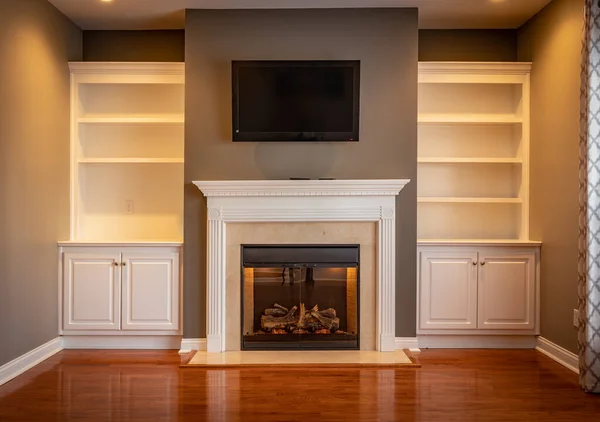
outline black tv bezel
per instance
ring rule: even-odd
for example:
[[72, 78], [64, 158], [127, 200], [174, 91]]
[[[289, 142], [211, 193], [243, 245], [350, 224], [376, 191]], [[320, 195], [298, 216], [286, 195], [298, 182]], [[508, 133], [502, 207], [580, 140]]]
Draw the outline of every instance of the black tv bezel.
[[[360, 95], [360, 60], [354, 60], [233, 60], [231, 65], [232, 79], [232, 141], [237, 142], [359, 142]], [[274, 66], [281, 67], [285, 66], [294, 67], [350, 67], [354, 70], [353, 120], [353, 131], [347, 132], [239, 132], [239, 69], [245, 67], [272, 67]]]

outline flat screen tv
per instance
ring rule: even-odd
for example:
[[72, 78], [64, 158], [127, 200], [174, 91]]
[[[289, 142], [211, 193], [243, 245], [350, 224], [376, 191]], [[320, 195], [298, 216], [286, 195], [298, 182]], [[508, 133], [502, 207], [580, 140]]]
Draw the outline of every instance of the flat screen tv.
[[232, 61], [232, 105], [233, 141], [359, 141], [359, 117], [360, 61]]

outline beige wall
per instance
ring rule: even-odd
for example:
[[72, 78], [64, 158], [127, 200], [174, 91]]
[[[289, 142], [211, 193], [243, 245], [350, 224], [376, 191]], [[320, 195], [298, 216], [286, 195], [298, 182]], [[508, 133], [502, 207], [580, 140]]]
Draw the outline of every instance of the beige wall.
[[419, 30], [419, 61], [517, 61], [517, 30], [476, 30], [468, 29], [466, 30]]
[[83, 31], [83, 60], [88, 61], [134, 61], [183, 62], [185, 58], [184, 53], [185, 35], [183, 30], [158, 30], [154, 31]]
[[[418, 34], [416, 9], [323, 10], [255, 10], [251, 11], [191, 10], [187, 12], [186, 33], [186, 77], [185, 206], [184, 337], [201, 337], [205, 336], [205, 202], [200, 193], [190, 182], [194, 180], [239, 179], [278, 179], [292, 176], [350, 178], [409, 178], [413, 180], [403, 191], [398, 201], [397, 280], [397, 336], [415, 336], [416, 290], [416, 173], [417, 64]], [[234, 59], [361, 59], [361, 141], [355, 143], [231, 143], [231, 88], [230, 63]]]
[[50, 340], [57, 337], [57, 239], [68, 238], [69, 164], [69, 77], [68, 60], [81, 59], [81, 31], [45, 0], [1, 0], [0, 6], [0, 366]]
[[573, 309], [577, 307], [578, 210], [578, 166], [580, 71], [583, 0], [554, 0], [534, 18], [519, 31], [519, 60], [533, 62], [531, 82], [531, 214], [530, 221], [531, 239], [543, 240], [541, 266], [541, 333], [543, 337], [573, 352], [577, 351], [576, 332], [572, 325]]

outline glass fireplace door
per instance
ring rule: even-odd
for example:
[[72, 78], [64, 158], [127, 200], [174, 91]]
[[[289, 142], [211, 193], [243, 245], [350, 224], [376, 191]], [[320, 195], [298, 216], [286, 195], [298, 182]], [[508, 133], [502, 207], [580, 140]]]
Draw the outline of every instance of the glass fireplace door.
[[242, 350], [297, 349], [359, 349], [359, 288], [358, 245], [293, 246], [281, 245], [243, 245], [242, 250]]

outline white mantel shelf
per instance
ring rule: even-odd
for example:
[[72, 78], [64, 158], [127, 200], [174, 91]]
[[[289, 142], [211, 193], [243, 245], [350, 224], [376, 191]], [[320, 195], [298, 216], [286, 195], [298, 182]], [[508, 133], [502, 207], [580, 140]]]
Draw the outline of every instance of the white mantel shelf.
[[232, 181], [197, 181], [193, 182], [202, 192], [206, 197], [223, 196], [393, 196], [397, 195], [409, 181], [408, 179], [385, 179], [381, 180], [254, 180]]
[[377, 332], [376, 349], [383, 352], [393, 352], [395, 348], [395, 275], [396, 271], [395, 252], [395, 212], [396, 196], [410, 180], [405, 179], [367, 180], [256, 180], [234, 181], [193, 181], [207, 198], [208, 215], [207, 268], [207, 351], [216, 353], [225, 352], [226, 280], [226, 227], [228, 223], [251, 222], [291, 222], [372, 221], [378, 224], [376, 307]]

